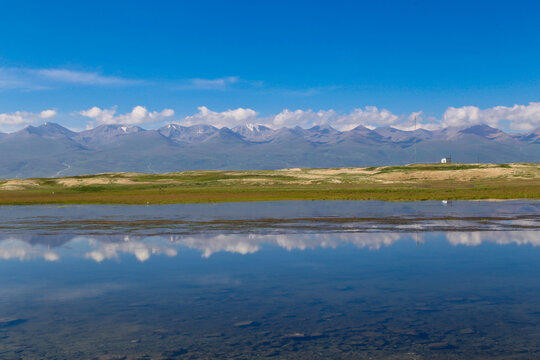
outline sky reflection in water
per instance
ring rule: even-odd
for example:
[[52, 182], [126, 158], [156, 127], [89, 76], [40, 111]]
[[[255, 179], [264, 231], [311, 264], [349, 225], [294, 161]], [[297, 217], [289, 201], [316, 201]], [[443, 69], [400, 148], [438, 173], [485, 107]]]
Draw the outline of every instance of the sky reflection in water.
[[[313, 359], [374, 357], [386, 359], [537, 358], [540, 354], [540, 335], [537, 330], [540, 317], [540, 243], [537, 202], [525, 202], [456, 204], [449, 214], [462, 219], [440, 220], [450, 212], [437, 203], [388, 205], [334, 202], [334, 204], [294, 204], [303, 216], [321, 216], [323, 211], [339, 217], [354, 209], [361, 217], [368, 213], [384, 217], [387, 212], [409, 218], [409, 222], [387, 222], [379, 228], [372, 219], [369, 226], [357, 220], [323, 227], [283, 224], [276, 227], [222, 229], [214, 224], [206, 232], [201, 224], [192, 232], [161, 224], [151, 230], [159, 235], [147, 236], [147, 229], [136, 223], [134, 232], [128, 223], [102, 229], [75, 226], [84, 220], [84, 210], [65, 211], [78, 221], [60, 228], [50, 228], [65, 210], [55, 210], [45, 222], [38, 207], [34, 213], [15, 210], [0, 223], [0, 358], [96, 358], [100, 359], [249, 358], [260, 357]], [[242, 204], [236, 209], [257, 219], [284, 210], [281, 204], [260, 205], [262, 209]], [[129, 207], [124, 215], [120, 206], [101, 216], [111, 219], [145, 218], [146, 208]], [[219, 219], [228, 213], [219, 205], [213, 213], [203, 206], [193, 211], [205, 219]], [[475, 220], [476, 228], [465, 217], [485, 211], [487, 221]], [[176, 216], [162, 208], [154, 213], [161, 220]], [[89, 207], [88, 218], [95, 220], [101, 208]], [[184, 208], [183, 218], [198, 219]], [[454, 228], [459, 231], [431, 231], [435, 228]], [[427, 223], [445, 221], [444, 227]], [[429, 213], [439, 219], [427, 220]]]
[[[208, 258], [217, 253], [223, 252], [244, 255], [256, 253], [265, 247], [278, 247], [289, 251], [296, 250], [334, 249], [344, 246], [353, 246], [358, 249], [379, 250], [384, 247], [389, 247], [398, 242], [413, 241], [420, 247], [431, 238], [433, 233], [399, 233], [385, 232], [383, 233], [341, 233], [303, 234], [299, 233], [287, 234], [233, 234], [176, 236], [162, 237], [98, 236], [91, 237], [77, 236], [58, 246], [47, 244], [48, 236], [31, 243], [14, 237], [0, 240], [0, 260], [16, 259], [21, 261], [41, 258], [48, 261], [57, 261], [64, 257], [86, 258], [99, 262], [112, 259], [118, 260], [123, 256], [133, 255], [138, 261], [143, 262], [154, 256], [176, 257], [184, 249], [198, 250], [203, 258]], [[463, 232], [447, 232], [439, 234], [452, 246], [478, 246], [484, 243], [492, 243], [500, 245], [519, 245], [540, 246], [540, 232], [529, 230], [527, 231], [485, 231]]]

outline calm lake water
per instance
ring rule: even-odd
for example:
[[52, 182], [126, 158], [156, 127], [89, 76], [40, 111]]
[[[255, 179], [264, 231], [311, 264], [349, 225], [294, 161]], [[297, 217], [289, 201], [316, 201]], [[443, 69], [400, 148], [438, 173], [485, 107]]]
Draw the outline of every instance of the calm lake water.
[[540, 359], [540, 201], [387, 203], [374, 201], [291, 202], [146, 206], [0, 207], [0, 359], [240, 359], [263, 358], [290, 359]]

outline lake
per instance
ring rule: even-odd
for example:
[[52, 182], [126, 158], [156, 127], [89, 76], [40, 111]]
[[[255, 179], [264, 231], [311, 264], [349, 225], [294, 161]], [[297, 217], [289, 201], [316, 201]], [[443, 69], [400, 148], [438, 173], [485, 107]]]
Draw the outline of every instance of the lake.
[[281, 202], [139, 206], [35, 206], [0, 207], [0, 359], [212, 359], [216, 358], [339, 359], [531, 359], [540, 357], [540, 202], [528, 201], [381, 202], [377, 201], [295, 201]]

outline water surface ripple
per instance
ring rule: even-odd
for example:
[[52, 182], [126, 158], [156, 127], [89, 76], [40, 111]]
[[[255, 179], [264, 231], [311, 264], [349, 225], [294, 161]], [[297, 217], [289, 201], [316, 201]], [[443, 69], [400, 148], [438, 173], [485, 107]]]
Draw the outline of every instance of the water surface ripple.
[[535, 201], [386, 203], [375, 201], [291, 202], [147, 206], [0, 207], [0, 359], [239, 359], [262, 358], [289, 359], [534, 359], [540, 357], [540, 234], [539, 227], [540, 203]]

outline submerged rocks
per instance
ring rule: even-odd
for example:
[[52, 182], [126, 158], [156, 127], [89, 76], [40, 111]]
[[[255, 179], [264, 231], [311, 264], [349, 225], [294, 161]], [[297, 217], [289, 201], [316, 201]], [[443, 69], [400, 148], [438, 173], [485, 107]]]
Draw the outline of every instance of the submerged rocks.
[[316, 333], [308, 334], [300, 333], [296, 332], [298, 333], [292, 333], [284, 335], [283, 338], [286, 339], [298, 341], [312, 340], [322, 338], [324, 335], [321, 333]]
[[240, 321], [242, 322], [238, 322], [232, 325], [235, 327], [238, 328], [254, 327], [260, 325], [258, 322], [254, 321]]

